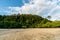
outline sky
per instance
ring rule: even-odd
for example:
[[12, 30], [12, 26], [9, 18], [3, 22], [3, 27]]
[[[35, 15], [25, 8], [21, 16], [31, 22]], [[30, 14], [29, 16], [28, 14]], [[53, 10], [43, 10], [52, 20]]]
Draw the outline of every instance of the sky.
[[18, 13], [23, 14], [35, 14], [41, 16], [45, 18], [48, 16], [51, 16], [51, 20], [60, 20], [60, 0], [0, 0], [0, 15], [5, 15], [18, 14]]

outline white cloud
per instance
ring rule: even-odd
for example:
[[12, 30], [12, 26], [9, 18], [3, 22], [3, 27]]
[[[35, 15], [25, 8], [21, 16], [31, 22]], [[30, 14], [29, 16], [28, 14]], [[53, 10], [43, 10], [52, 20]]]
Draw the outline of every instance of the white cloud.
[[20, 7], [9, 7], [9, 9], [17, 11], [20, 13], [25, 14], [38, 14], [39, 16], [40, 12], [42, 12], [45, 8], [46, 10], [48, 6], [49, 8], [48, 9], [52, 6], [49, 6], [49, 2], [46, 2], [46, 0], [45, 1], [43, 0], [31, 0], [30, 3], [27, 3], [23, 2], [25, 3], [24, 6]]
[[[30, 2], [29, 3], [25, 3], [25, 0], [23, 0], [24, 5], [21, 7], [9, 7], [9, 13], [12, 14], [13, 13], [14, 15], [14, 13], [27, 14], [35, 14], [45, 17], [49, 15], [53, 16], [52, 17], [51, 21], [52, 20], [56, 20], [56, 19], [60, 18], [59, 16], [60, 16], [60, 13], [59, 15], [60, 12], [59, 13], [58, 12], [57, 10], [55, 14], [54, 11], [54, 10], [58, 9], [56, 10], [60, 9], [60, 6], [56, 4], [60, 1], [60, 0], [29, 0]], [[55, 16], [52, 15], [53, 13], [54, 15]], [[55, 17], [57, 16], [57, 18]], [[58, 13], [58, 16], [57, 14]]]

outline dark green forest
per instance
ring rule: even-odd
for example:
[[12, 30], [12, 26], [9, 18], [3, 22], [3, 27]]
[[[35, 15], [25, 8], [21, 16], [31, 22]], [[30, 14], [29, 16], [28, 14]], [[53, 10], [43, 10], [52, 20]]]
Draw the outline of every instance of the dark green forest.
[[60, 21], [51, 21], [46, 18], [41, 17], [41, 16], [29, 14], [15, 14], [13, 15], [0, 15], [0, 28], [56, 28], [60, 27]]

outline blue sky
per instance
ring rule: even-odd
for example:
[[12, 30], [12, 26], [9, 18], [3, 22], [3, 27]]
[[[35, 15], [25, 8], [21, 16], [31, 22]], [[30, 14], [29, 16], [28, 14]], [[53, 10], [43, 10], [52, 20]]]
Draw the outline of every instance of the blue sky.
[[[0, 0], [0, 10], [1, 10], [4, 12], [0, 12], [0, 15], [4, 15], [7, 14], [7, 13], [2, 10], [9, 10], [8, 9], [8, 7], [20, 7], [24, 5], [23, 2], [23, 0]], [[27, 1], [26, 0], [26, 2], [27, 2]]]
[[18, 13], [23, 14], [34, 14], [39, 15], [45, 18], [46, 17], [50, 15], [52, 17], [51, 20], [60, 20], [60, 0], [0, 0], [0, 15], [5, 15], [18, 14]]
[[14, 7], [18, 7], [19, 6], [20, 7], [24, 5], [23, 2], [23, 1], [27, 3], [29, 3], [29, 0], [24, 0], [26, 1], [22, 0], [0, 0], [0, 7], [4, 7], [2, 8], [6, 7], [10, 7], [8, 6]]
[[29, 0], [0, 0], [0, 15], [4, 15], [9, 14], [3, 11], [6, 10], [10, 10], [7, 8], [12, 7], [22, 7], [24, 5], [24, 1], [25, 3], [29, 3]]
[[22, 6], [23, 5], [22, 0], [0, 0], [0, 7], [7, 7], [12, 6], [13, 7], [18, 6]]

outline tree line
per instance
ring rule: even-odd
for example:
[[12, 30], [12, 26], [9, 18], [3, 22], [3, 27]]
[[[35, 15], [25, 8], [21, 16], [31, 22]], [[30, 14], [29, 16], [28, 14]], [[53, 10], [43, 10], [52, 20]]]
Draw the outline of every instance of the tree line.
[[[13, 15], [0, 15], [0, 28], [50, 28], [59, 27], [60, 22], [56, 22], [57, 21], [53, 22], [47, 19], [37, 15], [27, 14], [15, 14]], [[59, 23], [58, 25], [57, 23], [58, 23]]]

